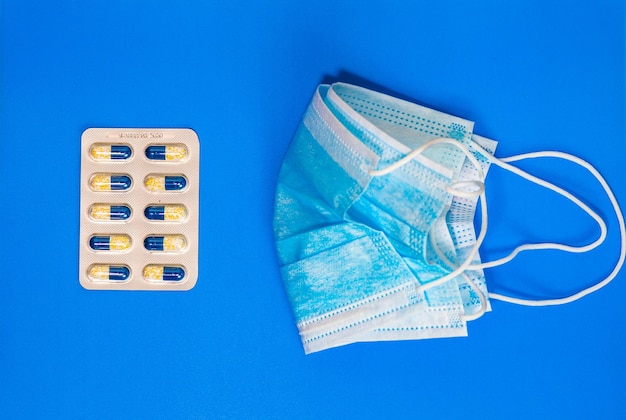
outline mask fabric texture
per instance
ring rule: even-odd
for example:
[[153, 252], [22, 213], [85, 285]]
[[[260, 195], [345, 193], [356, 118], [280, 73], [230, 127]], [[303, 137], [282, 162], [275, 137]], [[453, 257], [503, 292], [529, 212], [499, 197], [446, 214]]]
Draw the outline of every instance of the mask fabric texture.
[[[452, 268], [439, 259], [431, 247], [429, 237], [434, 229], [438, 248], [453, 262], [458, 262], [457, 252], [474, 238], [473, 221], [476, 200], [457, 201], [447, 188], [474, 175], [463, 152], [444, 143], [430, 148], [396, 171], [384, 177], [374, 177], [369, 172], [397, 161], [410, 151], [436, 138], [452, 138], [467, 147], [472, 140], [473, 123], [465, 120], [345, 83], [317, 88], [284, 160], [277, 187], [274, 228], [282, 276], [306, 353], [359, 341], [397, 340], [468, 335], [464, 315], [474, 313], [481, 304], [460, 275], [427, 291], [419, 288], [451, 272]], [[477, 286], [486, 292], [483, 271], [477, 268], [474, 275]], [[493, 149], [496, 143], [485, 138], [484, 142]], [[482, 166], [488, 167], [489, 162], [483, 158]]]
[[[440, 242], [449, 238], [444, 234], [437, 234], [437, 244], [441, 250], [447, 250], [446, 255], [456, 256], [456, 260], [451, 260], [457, 266], [470, 256], [472, 247], [476, 244], [476, 236], [474, 224], [474, 218], [479, 197], [470, 197], [454, 196], [449, 210], [446, 216], [446, 224], [454, 250], [452, 251], [449, 243], [444, 244]], [[479, 289], [483, 296], [488, 295], [484, 273], [481, 267], [464, 272], [469, 278], [469, 282], [464, 276], [458, 276], [459, 288], [463, 302], [465, 315], [475, 315], [483, 308], [478, 295], [470, 285], [470, 281]], [[460, 181], [480, 180], [484, 183], [484, 178], [480, 179], [476, 169], [466, 157], [459, 176]], [[496, 141], [474, 134], [472, 140], [493, 156], [497, 145]], [[480, 163], [484, 176], [486, 176], [490, 166], [490, 161], [484, 158], [482, 154], [474, 152], [474, 156]], [[480, 265], [480, 256], [478, 252], [472, 259], [472, 265]], [[487, 299], [485, 311], [491, 310]]]
[[[593, 166], [576, 156], [554, 151], [533, 152], [506, 158], [494, 158], [497, 142], [474, 134], [472, 122], [356, 86], [338, 83], [318, 87], [289, 148], [280, 171], [275, 200], [274, 231], [281, 273], [305, 351], [309, 353], [356, 342], [466, 336], [468, 323], [490, 310], [489, 298], [527, 306], [559, 305], [577, 300], [603, 287], [615, 278], [626, 259], [626, 227], [620, 207], [608, 184]], [[553, 158], [565, 160], [585, 168], [601, 185], [615, 212], [619, 227], [620, 253], [614, 268], [606, 278], [570, 296], [553, 299], [524, 299], [487, 292], [483, 269], [505, 264], [524, 251], [549, 249], [575, 253], [589, 252], [603, 243], [607, 235], [607, 224], [596, 212], [570, 192], [513, 166], [511, 162], [537, 158]], [[565, 197], [598, 223], [600, 234], [592, 243], [577, 246], [551, 242], [522, 244], [503, 257], [489, 262], [481, 262], [478, 250], [486, 234], [488, 222], [484, 180], [491, 163]], [[481, 201], [481, 228], [477, 236], [473, 222], [479, 197]]]

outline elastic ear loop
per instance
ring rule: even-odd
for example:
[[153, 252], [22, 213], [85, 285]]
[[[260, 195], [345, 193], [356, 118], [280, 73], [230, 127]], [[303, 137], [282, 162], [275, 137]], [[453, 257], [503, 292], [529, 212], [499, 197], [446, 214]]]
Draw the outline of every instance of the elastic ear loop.
[[[445, 189], [452, 195], [461, 195], [467, 197], [472, 197], [479, 196], [481, 204], [481, 228], [475, 244], [472, 248], [466, 260], [453, 271], [441, 277], [426, 284], [419, 286], [418, 290], [424, 291], [443, 284], [448, 281], [460, 275], [464, 275], [466, 270], [470, 265], [485, 237], [488, 224], [487, 206], [484, 189], [484, 183], [481, 181], [462, 181], [452, 185], [463, 187], [471, 184], [481, 186], [476, 190], [470, 192], [456, 189], [451, 186]], [[476, 169], [480, 180], [484, 180], [484, 173], [478, 161], [469, 150], [469, 149], [457, 141], [449, 138], [436, 138], [413, 150], [402, 158], [386, 167], [379, 170], [369, 170], [370, 176], [380, 176], [388, 174], [398, 169], [406, 164], [432, 146], [439, 144], [449, 144], [455, 147], [465, 154]], [[467, 320], [475, 319], [482, 315], [486, 310], [486, 300], [484, 294], [465, 274], [465, 278], [473, 289], [478, 295], [481, 301], [481, 310], [476, 314], [464, 317]], [[453, 266], [450, 261], [445, 257], [435, 245], [435, 250], [445, 263]]]
[[[461, 275], [478, 297], [480, 301], [480, 309], [476, 313], [469, 315], [463, 315], [463, 319], [466, 321], [471, 321], [475, 320], [479, 318], [486, 312], [487, 306], [487, 302], [484, 294], [464, 271]], [[435, 238], [431, 231], [429, 237], [431, 245], [440, 259], [447, 265], [452, 269], [454, 265], [441, 251], [435, 242]]]
[[623, 215], [615, 197], [607, 182], [602, 176], [592, 165], [580, 158], [563, 152], [547, 151], [527, 153], [504, 158], [496, 158], [478, 145], [472, 144], [475, 149], [493, 163], [532, 182], [551, 190], [571, 201], [593, 218], [599, 225], [601, 232], [599, 237], [593, 242], [584, 246], [573, 246], [556, 243], [548, 243], [526, 244], [516, 247], [509, 255], [493, 261], [474, 265], [468, 265], [468, 269], [488, 268], [498, 266], [509, 262], [520, 252], [528, 250], [553, 249], [576, 253], [588, 252], [603, 243], [607, 234], [606, 224], [602, 218], [579, 199], [567, 191], [551, 183], [530, 174], [518, 168], [507, 163], [527, 159], [548, 157], [559, 158], [572, 162], [586, 169], [596, 178], [603, 188], [613, 207], [618, 221], [620, 233], [620, 255], [611, 273], [603, 280], [572, 295], [563, 298], [536, 300], [516, 298], [494, 293], [489, 293], [490, 298], [516, 304], [530, 306], [546, 306], [570, 303], [598, 290], [606, 285], [615, 278], [623, 265], [626, 255], [626, 229]]
[[[477, 144], [471, 144], [475, 149], [493, 163], [507, 170], [559, 194], [570, 200], [593, 218], [599, 225], [601, 233], [598, 239], [590, 244], [577, 247], [564, 244], [552, 243], [524, 244], [516, 248], [507, 256], [494, 261], [476, 265], [470, 265], [484, 239], [488, 223], [486, 202], [484, 190], [480, 192], [482, 225], [477, 240], [467, 258], [457, 269], [442, 277], [425, 285], [420, 286], [420, 290], [426, 290], [440, 285], [462, 273], [467, 269], [474, 269], [494, 267], [510, 261], [519, 253], [526, 250], [553, 249], [579, 253], [590, 251], [600, 245], [606, 238], [606, 225], [601, 217], [580, 200], [565, 190], [553, 184], [532, 175], [507, 163], [519, 160], [542, 157], [553, 157], [565, 159], [585, 168], [598, 180], [611, 202], [618, 220], [620, 231], [621, 250], [619, 258], [613, 270], [605, 279], [586, 289], [564, 298], [540, 300], [526, 300], [493, 293], [489, 293], [489, 297], [494, 299], [527, 306], [542, 306], [566, 304], [579, 299], [603, 287], [615, 278], [622, 266], [626, 257], [626, 229], [622, 212], [612, 191], [600, 173], [589, 163], [575, 156], [561, 152], [550, 151], [526, 153], [501, 159], [496, 158]], [[462, 151], [477, 169], [480, 179], [484, 179], [483, 171], [478, 162], [466, 147], [454, 140], [445, 138], [437, 138], [426, 143], [387, 167], [380, 170], [371, 170], [369, 175], [378, 176], [390, 173], [405, 165], [428, 148], [441, 143], [450, 144]], [[473, 316], [477, 317], [483, 315], [487, 305], [483, 304], [480, 312]], [[479, 289], [470, 281], [469, 283], [475, 291]], [[482, 296], [481, 304], [484, 298], [481, 291], [478, 295]], [[457, 190], [448, 191], [452, 194]]]

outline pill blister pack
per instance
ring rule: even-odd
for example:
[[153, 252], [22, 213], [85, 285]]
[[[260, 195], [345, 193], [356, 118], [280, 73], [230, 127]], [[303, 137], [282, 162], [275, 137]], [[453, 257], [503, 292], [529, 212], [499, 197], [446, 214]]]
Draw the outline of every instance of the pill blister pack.
[[123, 290], [189, 290], [196, 284], [198, 272], [199, 161], [199, 142], [196, 133], [190, 129], [133, 129], [89, 128], [82, 133], [81, 144], [80, 229], [80, 249], [79, 276], [81, 285], [86, 289]]

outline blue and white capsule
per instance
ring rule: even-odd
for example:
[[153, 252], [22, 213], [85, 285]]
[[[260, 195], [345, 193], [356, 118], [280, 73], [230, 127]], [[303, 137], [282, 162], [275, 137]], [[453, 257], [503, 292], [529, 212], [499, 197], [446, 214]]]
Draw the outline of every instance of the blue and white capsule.
[[89, 216], [91, 220], [98, 221], [125, 221], [129, 219], [131, 215], [131, 210], [129, 206], [125, 205], [96, 204], [95, 204], [90, 207], [89, 212]]
[[89, 184], [91, 189], [98, 192], [103, 191], [128, 191], [133, 183], [129, 175], [123, 174], [96, 173], [90, 179]]
[[152, 174], [145, 177], [144, 184], [147, 190], [151, 192], [158, 192], [171, 191], [176, 192], [183, 191], [187, 185], [187, 181], [185, 177], [181, 175], [168, 175]]
[[180, 252], [184, 251], [187, 245], [187, 241], [183, 235], [171, 234], [167, 234], [165, 235], [155, 235], [147, 236], [144, 240], [144, 248], [149, 251], [154, 252]]
[[132, 155], [132, 150], [129, 145], [121, 144], [115, 144], [97, 143], [92, 145], [90, 149], [90, 154], [93, 159], [99, 161], [111, 161], [128, 160]]
[[131, 248], [132, 242], [130, 236], [125, 234], [118, 234], [116, 235], [95, 235], [90, 238], [89, 243], [90, 248], [95, 251], [115, 251], [122, 252], [127, 251]]
[[185, 277], [185, 270], [180, 266], [169, 266], [153, 264], [145, 266], [143, 274], [146, 281], [153, 282], [178, 282], [182, 281]]
[[130, 271], [129, 267], [122, 265], [94, 264], [89, 267], [88, 272], [88, 276], [91, 280], [96, 282], [109, 281], [122, 282], [128, 280], [130, 276]]

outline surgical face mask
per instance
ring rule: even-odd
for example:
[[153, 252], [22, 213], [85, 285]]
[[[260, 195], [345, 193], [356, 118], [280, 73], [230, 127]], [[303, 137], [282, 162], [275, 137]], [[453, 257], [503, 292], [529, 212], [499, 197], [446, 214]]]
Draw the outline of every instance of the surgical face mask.
[[[576, 157], [558, 152], [540, 152], [500, 159], [493, 156], [497, 142], [473, 134], [472, 122], [351, 85], [338, 83], [318, 87], [292, 142], [282, 165], [276, 192], [274, 230], [282, 277], [306, 353], [356, 342], [467, 336], [467, 322], [476, 319], [490, 309], [489, 298], [527, 305], [550, 305], [570, 302], [598, 289], [614, 278], [624, 262], [626, 230], [620, 208], [606, 182], [592, 166]], [[585, 204], [568, 192], [510, 165], [514, 161], [548, 156], [567, 159], [588, 169], [599, 181], [613, 204], [619, 222], [622, 245], [619, 259], [612, 273], [596, 285], [567, 298], [542, 301], [530, 301], [488, 293], [483, 269], [506, 263], [521, 251], [537, 249], [557, 249], [572, 252], [586, 252], [598, 246], [606, 236], [606, 223]], [[599, 224], [602, 235], [591, 244], [580, 247], [551, 243], [521, 245], [506, 257], [490, 262], [480, 262], [479, 249], [488, 227], [484, 182], [486, 173], [492, 163], [565, 196], [579, 206]], [[481, 229], [476, 235], [473, 222], [478, 200], [481, 204]]]

